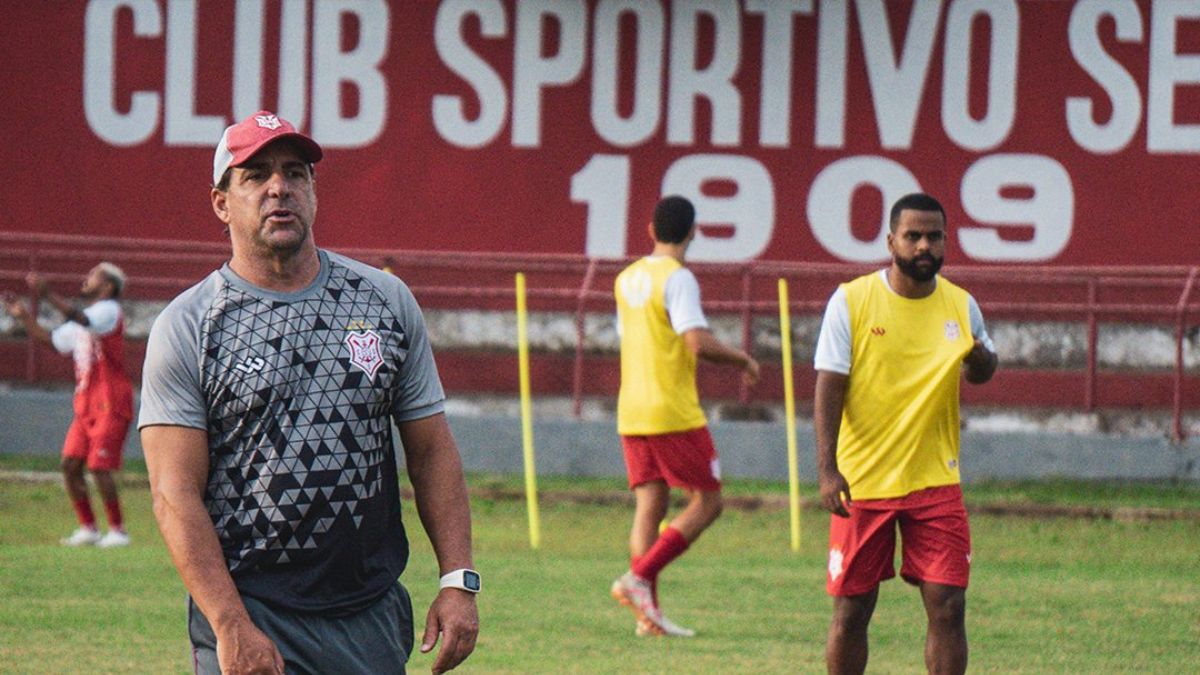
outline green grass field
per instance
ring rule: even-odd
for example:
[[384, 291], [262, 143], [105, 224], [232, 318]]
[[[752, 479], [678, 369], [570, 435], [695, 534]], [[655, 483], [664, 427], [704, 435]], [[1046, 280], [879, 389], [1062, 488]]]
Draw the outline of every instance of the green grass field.
[[[805, 510], [801, 552], [790, 552], [787, 510], [730, 510], [687, 554], [665, 572], [660, 585], [664, 608], [672, 620], [700, 631], [694, 639], [636, 638], [631, 615], [607, 596], [608, 583], [626, 567], [625, 541], [630, 513], [626, 506], [547, 500], [541, 509], [542, 546], [530, 551], [524, 502], [478, 497], [473, 501], [477, 565], [486, 580], [480, 603], [482, 630], [477, 650], [461, 673], [732, 673], [823, 672], [823, 640], [830, 604], [823, 590], [826, 515]], [[972, 671], [1012, 673], [1193, 673], [1200, 658], [1200, 520], [1188, 519], [1143, 522], [975, 515], [972, 519], [975, 559], [968, 611]], [[56, 540], [74, 526], [61, 486], [0, 480], [0, 671], [7, 673], [190, 673], [183, 610], [184, 592], [154, 525], [146, 488], [128, 485], [123, 493], [134, 546], [124, 550], [65, 549]], [[1064, 483], [967, 487], [968, 500], [1009, 501], [1084, 504], [1196, 508], [1200, 492], [1194, 487], [1107, 486]], [[873, 625], [870, 673], [922, 673], [923, 613], [915, 590], [895, 579], [884, 585]], [[416, 603], [419, 630], [436, 585], [436, 566], [410, 504], [405, 506], [414, 553], [404, 579]], [[546, 478], [541, 488], [606, 491], [620, 483], [601, 479], [582, 481]], [[784, 487], [767, 483], [734, 483], [730, 494], [782, 492]], [[472, 487], [513, 487], [518, 479], [472, 478]], [[5, 459], [0, 469], [39, 468], [38, 461]], [[415, 653], [410, 671], [427, 672], [432, 657]]]

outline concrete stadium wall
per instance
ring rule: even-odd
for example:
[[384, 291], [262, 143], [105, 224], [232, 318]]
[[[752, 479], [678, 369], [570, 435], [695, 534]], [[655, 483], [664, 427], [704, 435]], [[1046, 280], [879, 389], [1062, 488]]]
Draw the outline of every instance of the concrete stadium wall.
[[[1044, 369], [1083, 368], [1087, 361], [1087, 327], [1083, 321], [1041, 321], [996, 319], [987, 323], [1004, 367]], [[1134, 370], [1168, 370], [1175, 365], [1175, 329], [1171, 323], [1101, 323], [1098, 328], [1096, 359], [1100, 368]], [[437, 350], [476, 350], [515, 351], [517, 328], [513, 311], [425, 309], [425, 316], [431, 341]], [[555, 353], [574, 353], [576, 338], [575, 318], [570, 312], [534, 312], [529, 313], [528, 336], [531, 350]], [[584, 349], [590, 354], [617, 354], [619, 350], [614, 314], [592, 311], [586, 315]], [[136, 342], [144, 341], [154, 320], [166, 305], [165, 301], [125, 300], [127, 339]], [[814, 315], [797, 315], [792, 318], [793, 358], [797, 364], [811, 363], [821, 317]], [[781, 349], [777, 318], [758, 316], [752, 319], [751, 334], [755, 352], [775, 357]], [[730, 344], [740, 344], [742, 328], [739, 316], [713, 312], [710, 318], [715, 335]], [[1200, 366], [1200, 331], [1189, 331], [1183, 343], [1184, 365], [1190, 369]], [[0, 307], [0, 339], [23, 340], [23, 329]], [[44, 302], [38, 319], [47, 329], [57, 326], [63, 318]]]
[[[1063, 433], [1043, 430], [1027, 432], [966, 430], [963, 435], [962, 461], [964, 480], [1069, 478], [1200, 482], [1200, 440], [1173, 445], [1161, 437]], [[624, 476], [624, 467], [612, 419], [574, 419], [558, 413], [540, 414], [535, 401], [534, 437], [539, 475]], [[7, 387], [0, 389], [0, 453], [57, 455], [71, 417], [70, 392], [64, 389], [32, 389]], [[725, 477], [787, 480], [786, 424], [775, 422], [750, 422], [713, 419], [711, 427]], [[469, 472], [517, 474], [523, 471], [520, 418], [512, 414], [467, 411], [468, 406], [453, 405], [447, 413]], [[811, 423], [803, 419], [796, 424], [800, 473], [806, 481], [816, 475]], [[131, 433], [125, 448], [127, 458], [141, 458], [142, 450], [136, 433]]]

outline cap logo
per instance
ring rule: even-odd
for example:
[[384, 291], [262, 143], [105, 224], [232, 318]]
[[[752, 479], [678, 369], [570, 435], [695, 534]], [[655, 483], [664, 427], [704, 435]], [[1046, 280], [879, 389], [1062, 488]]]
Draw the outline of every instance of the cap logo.
[[255, 119], [259, 127], [265, 128], [269, 130], [274, 130], [282, 127], [281, 123], [276, 115], [270, 114], [272, 115], [256, 115]]

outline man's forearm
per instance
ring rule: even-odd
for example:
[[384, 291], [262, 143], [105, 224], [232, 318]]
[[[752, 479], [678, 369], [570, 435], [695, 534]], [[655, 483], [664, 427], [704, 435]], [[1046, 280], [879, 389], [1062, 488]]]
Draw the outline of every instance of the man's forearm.
[[50, 332], [40, 325], [31, 310], [21, 316], [21, 318], [25, 331], [28, 336], [38, 341], [49, 344], [52, 343]]
[[838, 471], [836, 453], [846, 386], [846, 376], [826, 371], [818, 371], [816, 388], [814, 398], [814, 411], [813, 415], [818, 471], [823, 474]]
[[442, 574], [457, 569], [473, 567], [470, 507], [460, 460], [457, 451], [452, 448], [430, 451], [419, 468], [409, 467], [418, 514], [430, 540]]
[[751, 358], [745, 351], [725, 344], [718, 339], [707, 330], [697, 330], [695, 334], [686, 337], [685, 339], [693, 344], [689, 345], [697, 357], [713, 363], [735, 365], [742, 368], [747, 367]]
[[60, 296], [52, 292], [46, 292], [45, 299], [68, 320], [75, 322], [83, 326], [87, 326], [91, 323], [83, 311]]
[[469, 500], [460, 458], [453, 436], [442, 413], [427, 418], [405, 422], [399, 425], [402, 443], [405, 449], [407, 467], [419, 516], [429, 538], [443, 573], [456, 569], [473, 567], [471, 544], [471, 521]]
[[201, 500], [167, 496], [156, 489], [153, 496], [155, 515], [174, 564], [187, 590], [216, 632], [220, 632], [224, 627], [249, 618], [229, 571], [211, 520]]

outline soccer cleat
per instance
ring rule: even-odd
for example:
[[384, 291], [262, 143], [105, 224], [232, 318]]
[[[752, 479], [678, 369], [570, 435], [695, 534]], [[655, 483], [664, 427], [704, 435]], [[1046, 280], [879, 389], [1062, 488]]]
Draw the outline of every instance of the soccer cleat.
[[105, 535], [96, 542], [96, 546], [102, 548], [119, 547], [128, 546], [131, 540], [128, 534], [122, 531], [116, 530], [109, 530]]
[[657, 625], [647, 620], [638, 620], [634, 634], [640, 637], [651, 636], [694, 637], [696, 634], [695, 630], [679, 626], [660, 614], [660, 619], [661, 623]]
[[662, 628], [646, 620], [639, 619], [636, 623], [635, 631], [635, 635], [639, 637], [656, 636], [661, 636], [666, 634]]
[[102, 539], [100, 533], [94, 528], [81, 526], [69, 536], [60, 540], [61, 545], [75, 547], [95, 545]]
[[[646, 634], [657, 634], [675, 637], [694, 637], [696, 634], [695, 630], [683, 627], [675, 624], [666, 617], [662, 615], [660, 610], [659, 620], [660, 620], [659, 626], [653, 626], [662, 632], [656, 633], [651, 632]], [[639, 621], [638, 630], [642, 630], [642, 623]], [[652, 628], [650, 625], [646, 628]]]
[[662, 616], [654, 600], [652, 587], [650, 582], [628, 571], [612, 583], [611, 592], [613, 598], [633, 611], [640, 624], [644, 622], [650, 625], [647, 629], [662, 631]]

